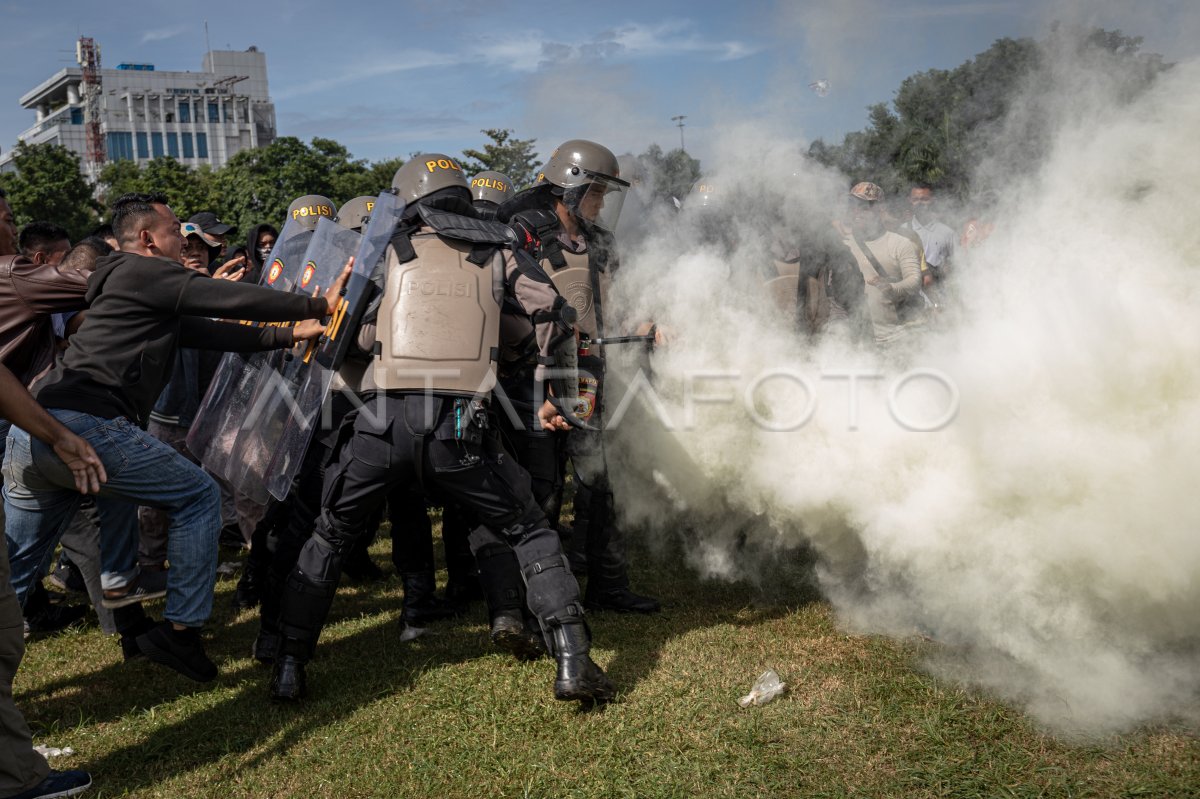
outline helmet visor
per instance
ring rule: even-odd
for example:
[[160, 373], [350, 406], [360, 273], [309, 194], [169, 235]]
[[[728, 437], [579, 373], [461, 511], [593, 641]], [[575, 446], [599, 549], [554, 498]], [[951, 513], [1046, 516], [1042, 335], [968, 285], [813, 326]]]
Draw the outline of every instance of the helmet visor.
[[568, 190], [564, 193], [564, 201], [570, 210], [577, 218], [610, 232], [615, 232], [617, 222], [629, 184], [620, 179], [589, 172], [591, 182]]

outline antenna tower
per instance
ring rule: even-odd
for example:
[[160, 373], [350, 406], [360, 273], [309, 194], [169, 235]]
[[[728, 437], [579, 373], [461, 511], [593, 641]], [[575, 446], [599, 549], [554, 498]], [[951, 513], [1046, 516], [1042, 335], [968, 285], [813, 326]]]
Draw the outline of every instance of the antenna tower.
[[101, 106], [102, 86], [100, 48], [91, 37], [80, 37], [77, 43], [77, 61], [82, 69], [82, 85], [84, 105], [84, 117], [87, 147], [86, 156], [88, 168], [94, 178], [98, 176], [100, 168], [105, 164], [107, 152], [102, 127], [102, 113]]

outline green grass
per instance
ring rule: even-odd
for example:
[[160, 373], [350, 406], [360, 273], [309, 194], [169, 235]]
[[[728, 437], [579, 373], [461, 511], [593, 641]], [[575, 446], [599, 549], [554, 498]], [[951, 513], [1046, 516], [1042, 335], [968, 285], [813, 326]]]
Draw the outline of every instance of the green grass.
[[[256, 612], [230, 613], [233, 578], [221, 580], [207, 646], [222, 673], [212, 686], [200, 686], [150, 663], [122, 664], [118, 644], [93, 628], [31, 643], [17, 683], [17, 699], [40, 743], [77, 750], [53, 765], [91, 769], [97, 796], [188, 797], [1200, 797], [1200, 742], [1185, 730], [1153, 729], [1088, 745], [1066, 743], [1041, 732], [1018, 710], [920, 672], [926, 644], [840, 633], [829, 607], [804, 587], [766, 597], [754, 586], [703, 581], [670, 564], [640, 561], [634, 585], [665, 600], [664, 613], [651, 617], [593, 614], [594, 654], [622, 690], [618, 702], [590, 712], [552, 700], [552, 662], [519, 663], [489, 647], [483, 607], [415, 642], [399, 643], [399, 580], [341, 589], [309, 675], [311, 698], [299, 707], [279, 707], [266, 700], [268, 672], [248, 657], [257, 622]], [[735, 701], [768, 666], [789, 682], [789, 693], [767, 706], [742, 710]], [[374, 546], [376, 560], [387, 565], [387, 542]], [[801, 578], [763, 583], [805, 585]], [[784, 564], [780, 575], [797, 576]]]

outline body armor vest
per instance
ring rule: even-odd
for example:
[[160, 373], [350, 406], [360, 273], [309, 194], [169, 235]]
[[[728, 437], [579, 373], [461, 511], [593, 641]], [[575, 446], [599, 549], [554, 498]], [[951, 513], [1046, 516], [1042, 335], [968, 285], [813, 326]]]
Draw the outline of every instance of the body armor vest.
[[[597, 269], [594, 279], [591, 271], [589, 252], [574, 253], [562, 248], [561, 253], [566, 265], [557, 266], [551, 261], [543, 261], [543, 266], [560, 294], [578, 313], [576, 325], [581, 334], [587, 334], [590, 338], [595, 339], [604, 335], [604, 323], [602, 307], [603, 298], [609, 293], [610, 276], [608, 272]], [[598, 288], [601, 297], [594, 296]]]
[[415, 258], [402, 262], [394, 246], [387, 249], [385, 292], [380, 306], [373, 376], [375, 385], [384, 390], [407, 390], [471, 396], [488, 393], [495, 385], [497, 349], [504, 280], [504, 255], [497, 250], [480, 267], [468, 261], [472, 245], [444, 239], [433, 233], [417, 233], [410, 238]]

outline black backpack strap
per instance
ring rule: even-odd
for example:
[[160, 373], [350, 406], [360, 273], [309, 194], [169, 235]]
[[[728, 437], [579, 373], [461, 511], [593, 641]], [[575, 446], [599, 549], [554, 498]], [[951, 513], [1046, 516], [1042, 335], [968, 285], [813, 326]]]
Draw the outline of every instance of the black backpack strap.
[[887, 282], [892, 283], [898, 282], [887, 274], [873, 253], [865, 243], [858, 232], [853, 232], [852, 236], [856, 245], [866, 258], [878, 275]]

